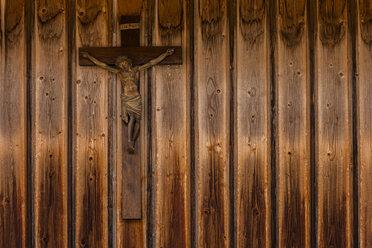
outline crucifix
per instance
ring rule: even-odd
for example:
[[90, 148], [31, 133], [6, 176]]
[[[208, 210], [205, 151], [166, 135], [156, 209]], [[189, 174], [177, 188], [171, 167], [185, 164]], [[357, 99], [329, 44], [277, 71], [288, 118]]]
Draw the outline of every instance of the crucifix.
[[123, 168], [122, 172], [123, 176], [122, 181], [123, 186], [122, 191], [122, 219], [142, 219], [141, 172], [141, 160], [140, 153], [134, 148], [139, 146], [135, 144], [140, 131], [140, 121], [142, 117], [142, 100], [139, 91], [139, 72], [157, 65], [171, 65], [182, 64], [182, 54], [181, 47], [143, 47], [139, 46], [140, 34], [139, 30], [140, 26], [139, 21], [140, 17], [122, 17], [120, 28], [121, 29], [122, 47], [85, 47], [79, 49], [79, 64], [82, 66], [90, 66], [95, 65], [101, 68], [116, 74], [120, 80], [122, 86], [121, 101], [121, 119], [127, 126], [127, 130], [122, 130], [127, 139], [123, 139]]

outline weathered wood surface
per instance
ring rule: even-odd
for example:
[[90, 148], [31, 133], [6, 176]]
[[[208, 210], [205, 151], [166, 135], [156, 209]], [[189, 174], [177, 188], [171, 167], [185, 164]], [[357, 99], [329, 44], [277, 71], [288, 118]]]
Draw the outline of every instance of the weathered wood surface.
[[[155, 180], [154, 188], [155, 194], [154, 210], [155, 218], [155, 247], [191, 247], [190, 236], [191, 232], [190, 223], [190, 188], [189, 181], [190, 169], [189, 144], [190, 136], [188, 132], [189, 116], [188, 108], [189, 96], [189, 79], [187, 75], [186, 59], [184, 55], [183, 65], [174, 66], [159, 66], [154, 69], [154, 77], [152, 93], [154, 101], [152, 106], [154, 150]], [[185, 55], [187, 50], [186, 41], [187, 30], [186, 23], [186, 8], [187, 0], [168, 1], [164, 0], [157, 0], [154, 7], [156, 12], [154, 21], [153, 40], [153, 45], [172, 46], [182, 46], [182, 54]]]
[[277, 132], [277, 178], [278, 240], [277, 247], [310, 247], [310, 101], [310, 92], [308, 48], [306, 10], [307, 0], [277, 0], [277, 35], [276, 42], [277, 54], [275, 63], [277, 74], [276, 82], [277, 116], [278, 123]]
[[351, 96], [351, 67], [349, 63], [351, 59], [348, 25], [348, 9], [346, 0], [318, 0], [318, 7], [317, 25], [318, 33], [315, 52], [316, 59], [315, 102], [316, 117], [315, 121], [316, 129], [316, 155], [318, 192], [317, 201], [317, 242], [320, 247], [352, 247], [353, 243], [352, 234], [352, 215], [353, 211], [352, 200], [352, 143]]
[[144, 12], [141, 12], [145, 9], [146, 3], [147, 0], [140, 0], [136, 1], [124, 0], [118, 0], [118, 15], [119, 17], [124, 16], [137, 16], [142, 14]]
[[0, 2], [1, 17], [0, 54], [0, 247], [31, 247], [26, 239], [27, 225], [27, 183], [27, 147], [26, 132], [27, 128], [26, 109], [26, 48], [25, 17], [24, 12], [25, 4], [25, 0], [4, 0]]
[[[79, 49], [80, 53], [84, 51], [89, 52], [93, 56], [105, 63], [111, 65], [115, 65], [117, 57], [122, 56], [126, 56], [132, 60], [133, 65], [140, 65], [146, 63], [152, 59], [157, 57], [163, 53], [167, 51], [168, 48], [174, 48], [175, 50], [173, 54], [169, 56], [159, 63], [161, 65], [173, 65], [182, 64], [182, 48], [174, 46], [168, 47], [164, 47], [161, 46], [157, 47], [127, 47], [129, 48], [121, 47], [112, 47], [108, 48], [92, 47], [84, 47]], [[81, 66], [86, 65], [95, 65], [88, 59], [80, 57], [79, 62]]]
[[35, 247], [67, 247], [67, 241], [67, 135], [67, 85], [67, 39], [65, 5], [65, 1], [44, 1], [36, 0], [35, 5], [35, 32], [33, 48], [34, 59], [33, 64], [33, 76], [32, 97], [33, 103], [32, 114], [33, 124], [32, 128], [33, 146], [32, 163], [34, 178], [34, 199]]
[[[72, 244], [78, 247], [317, 247], [372, 247], [371, 121], [372, 11], [372, 1], [318, 0], [316, 12], [311, 1], [297, 0], [179, 0], [175, 1], [155, 0], [131, 1], [67, 0], [0, 0], [0, 247], [66, 247]], [[123, 220], [123, 187], [129, 175], [123, 167], [130, 159], [125, 152], [126, 127], [120, 118], [120, 95], [122, 88], [115, 76], [96, 67], [80, 67], [79, 62], [79, 47], [120, 46], [119, 15], [141, 16], [141, 45], [178, 46], [181, 64], [158, 67], [141, 74], [140, 88], [143, 99], [143, 116], [138, 146], [142, 197], [141, 220]], [[314, 38], [310, 30], [314, 18], [316, 29]], [[356, 82], [352, 78], [357, 67]], [[354, 20], [358, 28], [352, 31]], [[101, 51], [102, 59], [109, 57]]]
[[[135, 153], [130, 155], [127, 151], [128, 145], [128, 125], [122, 131], [123, 133], [121, 143], [122, 148], [121, 151], [123, 155], [122, 170], [122, 194], [121, 198], [122, 206], [122, 219], [141, 219], [142, 215], [142, 207], [141, 166], [142, 168], [141, 160], [142, 140], [140, 136], [137, 139], [135, 145]], [[138, 28], [135, 32], [131, 32], [135, 30], [121, 31], [121, 46], [123, 47], [131, 43], [131, 45], [136, 46], [140, 46], [140, 31]], [[136, 17], [138, 18], [133, 18], [139, 23], [140, 16]], [[127, 19], [123, 15], [120, 20]], [[123, 91], [123, 85], [122, 88], [119, 92]], [[122, 103], [119, 104], [122, 107]], [[143, 133], [144, 129], [143, 127], [142, 131]], [[119, 112], [120, 114], [122, 109]], [[138, 55], [134, 55], [135, 57]]]
[[[84, 68], [77, 66], [79, 61], [76, 61], [76, 79], [75, 91], [73, 96], [76, 104], [74, 107], [74, 124], [76, 132], [74, 140], [75, 195], [76, 201], [75, 210], [76, 216], [75, 223], [76, 227], [75, 236], [75, 245], [78, 247], [107, 247], [108, 224], [107, 201], [108, 194], [107, 190], [108, 142], [108, 86], [107, 73], [101, 69], [97, 68]], [[76, 47], [89, 46], [106, 46], [108, 42], [108, 37], [107, 2], [98, 0], [77, 0], [76, 5], [77, 10], [76, 27]]]
[[360, 239], [359, 243], [361, 248], [368, 247], [372, 247], [372, 161], [372, 107], [371, 103], [372, 93], [372, 46], [372, 2], [365, 0], [359, 0], [358, 17], [358, 25], [357, 48], [357, 65], [359, 77], [358, 84], [358, 115], [357, 120], [359, 124], [358, 129], [358, 138], [359, 172], [359, 213]]
[[[147, 186], [146, 182], [147, 176], [147, 146], [148, 142], [147, 121], [148, 102], [146, 97], [142, 97], [143, 103], [143, 117], [141, 121], [141, 127], [140, 134], [136, 143], [136, 156], [128, 155], [126, 152], [127, 127], [120, 118], [121, 108], [121, 103], [120, 94], [123, 90], [119, 79], [117, 79], [116, 88], [116, 131], [117, 135], [116, 158], [116, 247], [130, 248], [135, 247], [148, 247], [146, 242], [147, 236], [147, 209], [149, 206], [147, 202]], [[141, 220], [123, 220], [123, 213], [123, 193], [124, 185], [128, 176], [125, 171], [124, 166], [129, 163], [134, 164], [139, 167], [135, 170], [140, 174], [138, 179], [131, 179], [141, 183], [142, 209], [140, 209]], [[121, 15], [130, 16], [128, 15], [141, 16], [140, 45], [146, 45], [145, 35], [148, 31], [146, 25], [147, 21], [148, 1], [143, 1], [119, 0], [117, 6], [119, 18]], [[143, 72], [140, 76], [140, 91], [142, 96], [146, 96], [147, 81]], [[120, 44], [120, 37], [118, 37], [117, 43]]]
[[122, 219], [133, 219], [133, 220], [142, 218], [142, 190], [141, 183], [142, 179], [141, 172], [141, 137], [136, 141], [135, 146], [135, 153], [130, 155], [127, 151], [128, 139], [127, 126], [122, 131], [121, 148], [122, 146], [121, 152], [123, 157], [122, 170], [122, 196], [121, 194], [122, 211], [121, 215]]
[[235, 175], [236, 181], [236, 219], [237, 225], [236, 234], [237, 247], [270, 247], [270, 189], [269, 185], [270, 165], [269, 147], [270, 142], [269, 91], [270, 83], [268, 71], [263, 69], [269, 66], [269, 49], [267, 25], [268, 1], [262, 0], [251, 1], [245, 0], [239, 0], [237, 6], [237, 12], [238, 16], [235, 47], [236, 46], [236, 95], [235, 105], [236, 121], [235, 142], [236, 171]]
[[197, 206], [197, 243], [199, 247], [228, 247], [230, 240], [229, 226], [230, 208], [229, 199], [230, 195], [229, 186], [229, 153], [230, 111], [229, 64], [230, 60], [228, 39], [229, 33], [227, 22], [227, 0], [199, 0], [195, 5], [195, 55], [195, 92], [196, 100], [195, 104], [196, 118], [195, 129], [196, 135], [195, 150], [196, 160], [195, 164], [196, 168]]

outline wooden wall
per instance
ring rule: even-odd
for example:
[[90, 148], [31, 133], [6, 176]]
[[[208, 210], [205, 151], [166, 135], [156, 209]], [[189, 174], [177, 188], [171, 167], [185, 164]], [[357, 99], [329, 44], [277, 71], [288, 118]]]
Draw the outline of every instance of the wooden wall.
[[[372, 247], [372, 60], [372, 2], [367, 0], [46, 0], [0, 0], [0, 247], [177, 247]], [[120, 118], [120, 99], [121, 85], [116, 76], [95, 67], [79, 67], [77, 52], [80, 46], [120, 46], [119, 18], [123, 15], [141, 15], [141, 45], [182, 46], [183, 64], [175, 66], [159, 66], [141, 74], [140, 88], [144, 103], [140, 138], [137, 147], [140, 155], [135, 162], [125, 152], [126, 127]], [[125, 163], [137, 162], [141, 168], [142, 220], [123, 220], [122, 193], [126, 178]]]

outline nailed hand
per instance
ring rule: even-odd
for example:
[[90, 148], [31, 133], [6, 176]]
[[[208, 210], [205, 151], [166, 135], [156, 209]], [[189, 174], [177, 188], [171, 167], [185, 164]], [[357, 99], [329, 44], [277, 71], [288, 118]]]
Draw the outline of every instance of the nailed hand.
[[172, 55], [174, 53], [174, 49], [172, 47], [171, 49], [167, 49], [167, 53], [168, 55]]
[[81, 52], [81, 56], [84, 58], [89, 58], [90, 54], [87, 52]]

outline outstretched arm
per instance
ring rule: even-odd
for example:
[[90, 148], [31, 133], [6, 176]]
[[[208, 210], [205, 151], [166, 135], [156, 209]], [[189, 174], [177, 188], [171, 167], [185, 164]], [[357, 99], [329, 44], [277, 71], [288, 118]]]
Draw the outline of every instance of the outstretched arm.
[[82, 57], [90, 59], [93, 63], [101, 68], [109, 71], [114, 73], [118, 73], [119, 71], [119, 70], [113, 67], [111, 67], [95, 58], [96, 57], [91, 56], [88, 52], [83, 52], [81, 53]]
[[174, 49], [169, 49], [164, 53], [162, 54], [158, 57], [152, 60], [148, 63], [141, 66], [138, 66], [137, 69], [139, 71], [144, 70], [151, 67], [156, 65], [158, 64], [168, 56], [173, 54], [174, 53]]

